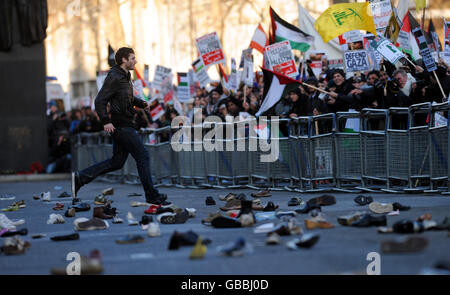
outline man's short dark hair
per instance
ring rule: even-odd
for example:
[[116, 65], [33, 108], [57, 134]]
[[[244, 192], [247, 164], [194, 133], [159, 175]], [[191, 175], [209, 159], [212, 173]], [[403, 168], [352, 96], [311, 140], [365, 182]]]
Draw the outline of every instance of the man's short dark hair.
[[123, 62], [122, 63], [122, 58], [124, 58], [128, 60], [130, 54], [134, 54], [134, 50], [132, 48], [124, 47], [120, 47], [115, 54], [115, 61], [117, 65], [121, 65]]
[[376, 75], [379, 79], [381, 76], [380, 72], [376, 70], [373, 70], [369, 72], [367, 76], [368, 77], [371, 75]]

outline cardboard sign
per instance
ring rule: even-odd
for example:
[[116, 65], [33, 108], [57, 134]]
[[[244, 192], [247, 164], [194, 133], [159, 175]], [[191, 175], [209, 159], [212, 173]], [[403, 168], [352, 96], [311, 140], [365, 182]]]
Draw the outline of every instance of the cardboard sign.
[[159, 119], [165, 112], [160, 103], [158, 103], [154, 108], [150, 110], [150, 113], [153, 121], [155, 121]]
[[431, 72], [437, 70], [437, 67], [435, 62], [432, 56], [426, 40], [424, 35], [420, 27], [417, 27], [412, 29], [412, 31], [413, 35], [414, 35], [419, 47], [419, 52], [422, 57], [424, 63], [428, 72]]
[[395, 65], [400, 59], [405, 57], [403, 53], [396, 48], [390, 41], [385, 38], [380, 36], [376, 36], [370, 43], [370, 45], [386, 59], [386, 60]]
[[344, 69], [344, 60], [342, 59], [331, 59], [333, 60], [328, 60], [328, 68], [332, 70], [333, 69]]
[[171, 69], [158, 65], [156, 66], [154, 78], [152, 85], [156, 90], [160, 91], [162, 90], [161, 85], [164, 80], [170, 75], [171, 75]]
[[344, 56], [345, 66], [347, 72], [367, 71], [370, 69], [369, 64], [368, 55], [366, 50], [356, 50], [354, 51], [348, 51], [344, 52]]
[[279, 42], [269, 46], [265, 47], [265, 50], [269, 65], [271, 70], [277, 72], [281, 73], [286, 76], [288, 76], [294, 79], [298, 75], [298, 71], [294, 59], [291, 46], [288, 40], [284, 40], [286, 41]]
[[372, 34], [365, 34], [364, 37], [363, 41], [364, 45], [364, 49], [368, 52], [369, 61], [371, 70], [380, 70], [380, 65], [382, 57], [371, 45], [370, 47], [370, 42], [376, 37]]
[[206, 87], [208, 83], [212, 82], [211, 81], [210, 77], [209, 77], [205, 67], [201, 58], [197, 58], [192, 64], [192, 65], [196, 79], [199, 81], [201, 87]]
[[182, 102], [186, 102], [190, 97], [190, 92], [188, 75], [186, 72], [182, 73], [178, 72], [177, 75], [178, 79], [177, 96], [181, 103]]
[[242, 82], [246, 85], [250, 87], [254, 86], [253, 85], [253, 81], [254, 73], [253, 62], [248, 60], [244, 60], [244, 69], [242, 75]]
[[391, 17], [392, 13], [392, 7], [390, 1], [391, 0], [370, 0], [370, 4], [372, 12], [374, 24], [377, 31], [378, 32], [379, 32], [383, 35], [388, 25], [390, 17]]
[[203, 62], [206, 67], [214, 64], [221, 63], [225, 63], [225, 59], [221, 44], [216, 32], [211, 33], [196, 39], [196, 43], [198, 51]]
[[234, 58], [231, 58], [231, 71], [229, 77], [229, 87], [234, 91], [236, 91], [238, 87], [237, 73], [236, 66], [236, 62]]

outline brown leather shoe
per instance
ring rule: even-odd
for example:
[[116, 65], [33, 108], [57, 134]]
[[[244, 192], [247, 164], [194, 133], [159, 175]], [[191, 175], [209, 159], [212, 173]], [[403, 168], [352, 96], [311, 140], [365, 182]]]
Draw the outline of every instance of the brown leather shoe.
[[268, 190], [263, 190], [261, 191], [260, 191], [256, 193], [252, 193], [251, 196], [256, 198], [259, 197], [270, 197], [271, 195], [270, 191]]
[[114, 217], [111, 215], [106, 215], [104, 212], [104, 207], [94, 207], [93, 213], [93, 217], [94, 217], [102, 219], [111, 219]]
[[314, 228], [327, 229], [334, 228], [334, 225], [330, 223], [327, 221], [313, 220], [309, 219], [305, 219], [305, 227], [309, 230], [316, 229]]

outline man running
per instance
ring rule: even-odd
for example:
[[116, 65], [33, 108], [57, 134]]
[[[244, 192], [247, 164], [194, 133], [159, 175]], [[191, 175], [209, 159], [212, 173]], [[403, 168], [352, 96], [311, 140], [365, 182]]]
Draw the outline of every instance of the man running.
[[[122, 168], [126, 161], [129, 154], [135, 159], [140, 180], [145, 191], [146, 201], [152, 205], [161, 206], [168, 206], [172, 204], [166, 200], [168, 196], [161, 194], [154, 188], [151, 176], [149, 154], [145, 148], [141, 139], [134, 125], [133, 120], [135, 112], [134, 106], [141, 108], [149, 108], [149, 106], [145, 101], [135, 98], [133, 94], [133, 86], [130, 76], [130, 70], [133, 70], [137, 62], [132, 48], [122, 47], [116, 52], [115, 57], [116, 65], [110, 69], [102, 87], [95, 100], [95, 108], [104, 127], [105, 131], [112, 135], [113, 143], [113, 154], [112, 158], [96, 164], [78, 172], [72, 172], [72, 191], [74, 202], [79, 201], [76, 197], [79, 190], [82, 186], [89, 183], [99, 176]], [[108, 117], [107, 106], [109, 102], [111, 117]]]

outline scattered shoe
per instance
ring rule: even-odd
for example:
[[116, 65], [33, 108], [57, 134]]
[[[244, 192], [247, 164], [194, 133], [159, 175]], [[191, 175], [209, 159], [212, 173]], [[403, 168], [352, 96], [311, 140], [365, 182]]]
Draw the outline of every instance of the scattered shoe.
[[79, 234], [77, 233], [73, 233], [73, 234], [58, 236], [51, 237], [50, 239], [54, 241], [62, 241], [75, 240], [79, 240]]
[[234, 243], [230, 243], [221, 247], [218, 248], [218, 253], [219, 255], [228, 256], [242, 256], [244, 253], [245, 248], [246, 244], [244, 238], [238, 238]]
[[[146, 214], [158, 214], [158, 209], [160, 209], [162, 208], [158, 205], [151, 205], [143, 212]], [[174, 211], [172, 209], [168, 208], [163, 208], [166, 209]]]
[[378, 233], [392, 233], [394, 232], [393, 228], [385, 226], [381, 227], [378, 227]]
[[242, 201], [246, 201], [246, 195], [243, 193], [241, 193], [237, 195], [236, 198], [238, 200]]
[[393, 210], [393, 205], [389, 203], [385, 203], [373, 202], [369, 204], [369, 210], [373, 211], [372, 212], [380, 214], [392, 212]]
[[130, 206], [132, 207], [147, 206], [149, 205], [145, 202], [141, 202], [133, 201], [131, 203], [130, 201]]
[[138, 223], [131, 212], [128, 212], [127, 217], [127, 221], [129, 226], [139, 225], [138, 224]]
[[147, 231], [147, 235], [150, 237], [154, 237], [159, 236], [161, 235], [160, 230], [159, 224], [154, 222], [150, 222], [152, 223], [149, 223]]
[[24, 254], [25, 252], [31, 245], [28, 241], [24, 241], [15, 235], [14, 237], [10, 237], [6, 238], [2, 247], [1, 246], [1, 251], [7, 255], [15, 255]]
[[64, 204], [60, 203], [57, 202], [53, 208], [53, 210], [64, 210]]
[[225, 206], [221, 207], [220, 209], [223, 211], [233, 210], [237, 210], [241, 209], [241, 200], [235, 199], [233, 199], [226, 202]]
[[104, 209], [104, 207], [94, 207], [93, 213], [93, 217], [95, 218], [106, 219], [112, 219], [113, 217], [114, 216], [105, 214]]
[[75, 229], [79, 231], [98, 230], [102, 230], [107, 228], [108, 227], [108, 223], [105, 220], [97, 218], [93, 218], [89, 220], [83, 222], [75, 223]]
[[254, 225], [255, 224], [255, 220], [253, 214], [243, 214], [238, 217], [238, 218], [240, 222], [242, 227], [250, 227]]
[[[17, 197], [14, 196], [11, 196], [7, 194], [2, 194], [0, 198], [0, 201], [6, 201], [13, 200]], [[40, 198], [39, 196], [38, 198]]]
[[149, 223], [153, 221], [153, 219], [150, 215], [150, 217], [146, 215], [145, 215], [141, 217], [141, 221], [139, 223], [141, 226], [143, 230], [147, 230], [149, 226]]
[[99, 205], [105, 205], [107, 202], [108, 201], [104, 195], [99, 195], [97, 196], [96, 196], [94, 200], [94, 204]]
[[219, 196], [219, 200], [224, 201], [228, 201], [232, 199], [234, 199], [238, 196], [236, 194], [232, 193], [228, 193], [227, 195], [223, 195]]
[[360, 219], [361, 217], [364, 213], [362, 212], [356, 212], [348, 215], [340, 216], [337, 219], [338, 223], [345, 226], [349, 226], [354, 222]]
[[18, 230], [11, 230], [5, 229], [5, 231], [4, 232], [0, 231], [0, 237], [11, 237], [17, 235], [26, 235], [28, 234], [28, 230], [25, 228]]
[[303, 199], [296, 197], [291, 198], [288, 202], [288, 206], [296, 206], [300, 205], [300, 203], [302, 200]]
[[33, 195], [33, 199], [35, 200], [39, 200], [40, 198], [41, 197], [37, 195]]
[[405, 253], [418, 252], [423, 250], [427, 247], [428, 243], [428, 239], [421, 237], [408, 237], [405, 239], [400, 241], [392, 240], [386, 240], [381, 242], [381, 249], [383, 253]]
[[34, 239], [38, 239], [41, 238], [46, 237], [46, 234], [41, 234], [43, 233], [39, 234], [36, 234], [32, 235], [33, 240]]
[[65, 223], [65, 221], [63, 217], [59, 214], [50, 214], [49, 218], [47, 222], [47, 224], [60, 224]]
[[219, 212], [214, 212], [216, 213], [209, 213], [207, 217], [201, 220], [202, 224], [209, 225], [211, 225], [212, 220], [218, 217], [224, 216]]
[[132, 244], [141, 243], [145, 241], [145, 239], [143, 236], [137, 235], [128, 235], [124, 237], [115, 241], [118, 244]]
[[280, 236], [275, 232], [271, 232], [266, 239], [265, 243], [268, 245], [278, 245], [280, 242]]
[[361, 206], [367, 205], [373, 202], [373, 198], [370, 196], [358, 195], [360, 196], [355, 197], [354, 202]]
[[400, 215], [400, 211], [398, 210], [394, 210], [396, 211], [392, 211], [387, 214], [389, 216], [396, 216]]
[[288, 249], [293, 250], [297, 250], [300, 248], [310, 248], [315, 245], [318, 241], [320, 237], [318, 234], [312, 233], [308, 233], [303, 235], [299, 238], [296, 238], [288, 242], [287, 245]]
[[15, 230], [17, 226], [22, 224], [25, 223], [25, 220], [21, 219], [17, 221], [13, 221], [8, 218], [5, 214], [1, 213], [0, 214], [0, 228], [7, 229]]
[[410, 209], [412, 207], [408, 206], [404, 206], [397, 202], [396, 202], [392, 204], [393, 208], [393, 210], [406, 211]]
[[153, 205], [156, 206], [164, 207], [168, 207], [172, 206], [172, 203], [163, 199], [159, 198], [160, 199], [148, 199], [145, 201], [149, 204], [146, 204], [151, 206]]
[[114, 192], [113, 188], [106, 188], [108, 189], [104, 189], [101, 193], [103, 196], [112, 195], [114, 194]]
[[278, 209], [279, 206], [274, 204], [272, 201], [269, 201], [266, 206], [267, 207], [264, 207], [263, 211], [267, 212], [270, 211], [276, 211], [274, 210]]
[[19, 207], [21, 209], [26, 207], [25, 201], [23, 200], [15, 202], [9, 206], [13, 207]]
[[184, 223], [188, 220], [189, 216], [189, 213], [185, 210], [184, 210], [180, 213], [171, 213], [167, 212], [157, 216], [158, 221], [163, 224], [180, 224]]
[[123, 219], [120, 218], [116, 216], [114, 216], [113, 219], [112, 223], [115, 224], [119, 224], [123, 223]]
[[206, 245], [204, 245], [201, 237], [200, 236], [197, 240], [197, 241], [190, 254], [189, 258], [192, 259], [203, 259], [207, 251], [207, 249]]
[[387, 220], [385, 215], [379, 216], [374, 216], [370, 214], [366, 214], [362, 216], [360, 216], [360, 218], [352, 223], [351, 222], [351, 226], [357, 227], [361, 227], [380, 226], [386, 226], [387, 222]]
[[45, 201], [49, 202], [51, 199], [51, 193], [49, 192], [43, 192], [42, 194], [41, 192], [41, 197], [42, 201]]
[[293, 217], [297, 216], [297, 215], [296, 211], [279, 211], [277, 212], [276, 213], [276, 217], [280, 219], [284, 217]]
[[272, 232], [275, 228], [275, 224], [273, 223], [267, 223], [259, 226], [254, 229], [254, 233], [267, 233]]
[[62, 193], [61, 194], [56, 197], [58, 198], [69, 198], [72, 196], [66, 192], [64, 192]]
[[324, 216], [320, 214], [314, 217], [307, 219], [304, 220], [306, 228], [310, 230], [315, 228], [326, 229], [334, 228], [334, 225], [327, 221]]
[[219, 216], [211, 220], [211, 225], [216, 228], [233, 228], [242, 227], [241, 223], [238, 219], [223, 216]]
[[69, 209], [74, 208], [76, 212], [80, 212], [89, 211], [91, 207], [90, 206], [88, 203], [79, 203], [74, 205], [73, 205], [69, 207]]
[[422, 222], [413, 221], [407, 220], [400, 220], [393, 224], [392, 228], [395, 233], [419, 233], [424, 231], [425, 230]]
[[20, 209], [19, 206], [9, 206], [8, 208], [4, 208], [3, 207], [2, 212], [9, 212], [16, 211]]
[[199, 236], [194, 232], [193, 231], [189, 231], [185, 233], [181, 233], [176, 231], [174, 231], [169, 242], [169, 246], [168, 249], [171, 250], [176, 250], [183, 246], [191, 246], [195, 245], [197, 241]]
[[311, 205], [315, 205], [324, 206], [332, 205], [336, 204], [336, 199], [334, 196], [328, 195], [327, 196], [326, 194], [321, 196], [313, 198], [307, 201], [307, 204]]
[[212, 196], [207, 196], [205, 202], [206, 205], [208, 206], [212, 205], [216, 205], [216, 203]]
[[157, 215], [164, 213], [168, 213], [166, 212], [173, 213], [177, 213], [170, 207], [165, 207], [167, 208], [161, 207], [157, 207], [156, 212]]
[[188, 213], [189, 214], [189, 218], [194, 218], [196, 215], [197, 210], [194, 208], [185, 208], [185, 209]]
[[271, 195], [269, 190], [264, 190], [260, 191], [256, 193], [251, 193], [251, 196], [255, 198], [264, 197], [270, 197]]
[[75, 215], [75, 208], [73, 208], [66, 210], [66, 211], [64, 215], [67, 217], [74, 217]]

